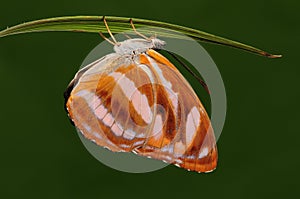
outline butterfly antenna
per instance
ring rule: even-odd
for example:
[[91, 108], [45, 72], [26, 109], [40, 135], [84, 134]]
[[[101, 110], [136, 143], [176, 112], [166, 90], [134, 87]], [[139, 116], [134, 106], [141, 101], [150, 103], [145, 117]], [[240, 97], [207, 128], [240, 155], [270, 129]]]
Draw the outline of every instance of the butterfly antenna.
[[117, 45], [118, 43], [110, 30], [110, 29], [107, 23], [105, 16], [103, 17], [103, 21], [107, 30], [109, 34], [113, 40], [113, 42], [108, 39], [100, 32], [101, 33], [99, 33], [101, 37], [102, 37], [106, 40], [108, 41], [109, 40], [109, 43], [112, 43], [113, 45]]
[[210, 92], [208, 88], [208, 87], [204, 81], [189, 68], [190, 67], [186, 65], [181, 59], [177, 57], [177, 55], [171, 52], [167, 51], [166, 52], [170, 55], [184, 67], [193, 77], [195, 77], [206, 91], [209, 95], [210, 93]]
[[136, 34], [147, 40], [150, 40], [148, 37], [137, 31], [133, 23], [132, 17], [130, 20], [130, 25], [131, 23], [132, 28]]

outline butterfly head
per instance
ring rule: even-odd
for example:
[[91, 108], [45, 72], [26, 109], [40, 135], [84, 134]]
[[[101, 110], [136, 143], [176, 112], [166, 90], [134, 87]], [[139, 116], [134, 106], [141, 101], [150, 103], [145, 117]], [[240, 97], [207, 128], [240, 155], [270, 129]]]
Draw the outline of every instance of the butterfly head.
[[143, 53], [150, 49], [162, 49], [166, 43], [165, 41], [155, 38], [144, 39], [142, 38], [135, 38], [133, 39], [128, 39], [124, 41], [120, 42], [116, 45], [114, 47], [115, 52], [122, 55], [130, 55]]
[[152, 46], [153, 44], [153, 49], [162, 49], [166, 44], [166, 42], [157, 38], [151, 38]]

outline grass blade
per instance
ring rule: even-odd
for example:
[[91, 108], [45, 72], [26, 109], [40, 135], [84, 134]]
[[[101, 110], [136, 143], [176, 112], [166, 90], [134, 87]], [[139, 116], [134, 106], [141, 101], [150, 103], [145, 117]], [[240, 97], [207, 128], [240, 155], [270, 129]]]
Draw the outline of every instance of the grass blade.
[[[57, 31], [87, 32], [92, 33], [96, 33], [100, 32], [107, 33], [107, 31], [103, 23], [103, 16], [70, 16], [66, 17], [58, 17], [38, 20], [21, 24], [8, 28], [4, 30], [0, 31], [0, 38], [8, 36], [17, 34], [34, 32]], [[228, 39], [211, 34], [198, 30], [186, 27], [168, 23], [156, 21], [134, 18], [132, 18], [136, 28], [140, 28], [149, 27], [155, 28], [159, 27], [168, 30], [172, 30], [177, 31], [199, 41], [202, 41], [217, 44], [228, 46], [240, 49], [270, 58], [274, 58], [281, 57], [281, 55], [274, 55], [252, 46]], [[123, 17], [105, 16], [110, 28], [113, 33], [119, 33], [132, 30], [132, 29], [129, 23], [130, 18]], [[169, 37], [178, 38], [178, 34], [174, 34], [170, 33], [166, 35], [166, 32], [156, 32], [160, 35]], [[142, 34], [144, 29], [141, 29]]]

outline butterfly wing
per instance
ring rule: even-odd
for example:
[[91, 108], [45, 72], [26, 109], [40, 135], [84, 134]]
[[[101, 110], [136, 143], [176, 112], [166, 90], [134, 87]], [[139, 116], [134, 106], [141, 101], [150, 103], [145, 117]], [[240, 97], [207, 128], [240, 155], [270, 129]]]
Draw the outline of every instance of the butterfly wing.
[[162, 160], [190, 170], [201, 172], [211, 171], [216, 167], [217, 157], [216, 143], [207, 113], [191, 87], [175, 67], [165, 58], [154, 50], [150, 50], [146, 53], [139, 54], [134, 58], [113, 53], [93, 63], [79, 71], [75, 77], [65, 95], [66, 99], [66, 106], [69, 116], [75, 125], [86, 138], [92, 140], [98, 145], [114, 151], [128, 152], [133, 151], [140, 155]]
[[154, 122], [159, 130], [159, 132], [153, 132], [154, 135], [149, 137], [143, 147], [135, 149], [139, 154], [163, 160], [167, 162], [175, 164], [186, 169], [201, 172], [206, 172], [214, 170], [217, 164], [217, 149], [214, 135], [209, 118], [202, 104], [190, 85], [175, 67], [175, 66], [160, 54], [153, 50], [149, 50], [147, 54], [141, 55], [141, 64], [146, 64], [151, 70], [153, 74], [157, 79], [159, 86], [156, 86], [157, 101], [156, 103], [164, 108], [165, 112], [162, 116], [157, 110]]
[[117, 54], [110, 54], [110, 55], [97, 61], [86, 67], [77, 73], [71, 83], [65, 95], [66, 101], [66, 108], [72, 121], [75, 125], [86, 138], [91, 140], [97, 144], [113, 151], [121, 151], [125, 152], [132, 151], [134, 148], [142, 146], [145, 142], [146, 132], [149, 132], [150, 124], [153, 117], [153, 111], [154, 95], [150, 79], [145, 71], [139, 67], [126, 56], [121, 56]]

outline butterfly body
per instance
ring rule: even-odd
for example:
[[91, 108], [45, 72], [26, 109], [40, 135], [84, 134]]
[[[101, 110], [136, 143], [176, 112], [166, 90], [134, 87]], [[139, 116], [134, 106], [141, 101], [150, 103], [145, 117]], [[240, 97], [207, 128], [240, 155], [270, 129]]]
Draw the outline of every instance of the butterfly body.
[[217, 164], [217, 153], [216, 142], [209, 118], [202, 104], [190, 85], [171, 62], [153, 49], [162, 49], [166, 42], [155, 38], [150, 39], [129, 39], [114, 45], [115, 52], [105, 56], [85, 67], [78, 72], [65, 93], [67, 111], [71, 120], [84, 136], [98, 145], [117, 152], [132, 152], [145, 156], [165, 161], [192, 171], [205, 172], [214, 170]]

